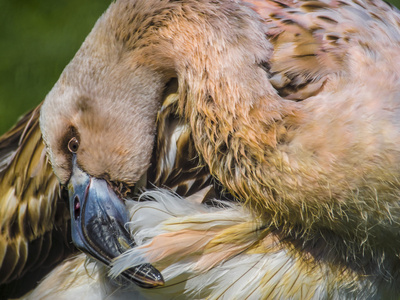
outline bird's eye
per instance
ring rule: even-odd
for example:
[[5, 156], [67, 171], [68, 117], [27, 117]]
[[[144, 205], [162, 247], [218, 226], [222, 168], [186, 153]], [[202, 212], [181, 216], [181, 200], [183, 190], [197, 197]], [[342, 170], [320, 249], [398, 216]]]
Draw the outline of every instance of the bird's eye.
[[68, 143], [68, 150], [72, 153], [76, 153], [79, 147], [79, 142], [76, 137], [72, 137]]

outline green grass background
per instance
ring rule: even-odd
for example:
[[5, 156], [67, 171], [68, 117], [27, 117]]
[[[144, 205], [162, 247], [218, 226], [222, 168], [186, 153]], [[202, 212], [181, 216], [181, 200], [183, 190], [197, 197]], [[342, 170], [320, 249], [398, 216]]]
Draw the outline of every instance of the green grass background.
[[[111, 2], [110, 0], [0, 0], [0, 134], [9, 129], [22, 114], [34, 107], [43, 100], [47, 93], [57, 80], [64, 67], [68, 64], [93, 26], [98, 17], [102, 14]], [[400, 0], [392, 1], [395, 6], [400, 7]]]
[[0, 0], [0, 135], [14, 124], [20, 116], [41, 102], [57, 80], [63, 69], [73, 57], [101, 14], [106, 10], [112, 0]]

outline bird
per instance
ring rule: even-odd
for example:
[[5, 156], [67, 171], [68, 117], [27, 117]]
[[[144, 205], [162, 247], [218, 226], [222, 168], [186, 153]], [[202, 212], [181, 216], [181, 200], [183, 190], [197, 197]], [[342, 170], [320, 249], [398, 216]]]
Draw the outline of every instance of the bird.
[[[369, 1], [227, 1], [166, 1], [119, 0], [112, 3], [100, 19], [41, 106], [39, 122], [49, 161], [60, 184], [68, 189], [72, 238], [79, 249], [111, 268], [111, 277], [121, 276], [135, 284], [135, 292], [162, 295], [175, 287], [181, 297], [196, 298], [368, 298], [396, 298], [398, 276], [399, 172], [398, 165], [399, 61], [397, 57], [400, 33], [399, 10], [379, 0]], [[163, 94], [172, 82], [177, 82], [176, 118], [188, 126], [199, 166], [205, 165], [214, 184], [222, 186], [235, 201], [216, 200], [193, 203], [162, 191], [150, 192], [151, 201], [122, 202], [126, 191], [133, 189], [150, 167], [157, 130], [157, 117], [162, 107]]]

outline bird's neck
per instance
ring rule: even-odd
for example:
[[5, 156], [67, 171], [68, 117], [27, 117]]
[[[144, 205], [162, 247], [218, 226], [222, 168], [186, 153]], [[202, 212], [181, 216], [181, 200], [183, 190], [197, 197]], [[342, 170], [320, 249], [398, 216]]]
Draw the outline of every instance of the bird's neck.
[[[263, 214], [273, 214], [277, 211], [284, 211], [276, 208], [275, 177], [282, 173], [282, 158], [277, 158], [279, 145], [288, 141], [291, 128], [296, 127], [301, 118], [296, 102], [284, 100], [278, 94], [268, 79], [268, 65], [272, 52], [272, 46], [265, 35], [266, 27], [250, 9], [239, 7], [235, 10], [228, 7], [220, 18], [205, 18], [200, 24], [186, 20], [175, 24], [176, 28], [190, 28], [192, 32], [186, 35], [181, 33], [177, 39], [168, 40], [160, 33], [160, 41], [167, 41], [166, 52], [175, 67], [179, 83], [180, 111], [191, 126], [196, 147], [205, 163], [209, 166], [212, 175], [216, 176], [230, 192], [247, 203], [254, 210]], [[173, 28], [174, 24], [170, 25], [169, 29]]]

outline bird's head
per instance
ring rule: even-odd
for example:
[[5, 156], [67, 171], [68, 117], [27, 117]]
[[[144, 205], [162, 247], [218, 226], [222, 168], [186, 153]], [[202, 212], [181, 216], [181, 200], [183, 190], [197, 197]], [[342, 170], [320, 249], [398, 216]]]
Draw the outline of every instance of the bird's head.
[[47, 146], [48, 154], [56, 174], [62, 184], [66, 184], [70, 179], [73, 167], [72, 162], [74, 156], [79, 167], [89, 174], [95, 177], [130, 186], [134, 185], [148, 168], [153, 145], [157, 107], [162, 91], [163, 86], [154, 79], [155, 74], [143, 67], [132, 66], [135, 70], [130, 73], [129, 66], [103, 66], [104, 61], [80, 58], [78, 53], [78, 63], [74, 60], [65, 70], [60, 79], [47, 96], [42, 108], [40, 121], [42, 133]]

